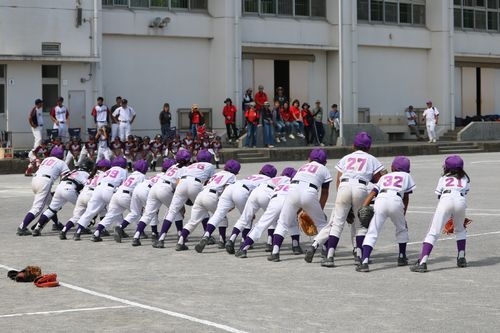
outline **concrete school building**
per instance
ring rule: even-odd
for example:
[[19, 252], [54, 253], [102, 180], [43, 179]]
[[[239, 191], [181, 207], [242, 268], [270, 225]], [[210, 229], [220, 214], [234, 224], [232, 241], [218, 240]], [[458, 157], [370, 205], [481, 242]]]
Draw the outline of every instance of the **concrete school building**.
[[340, 105], [344, 123], [364, 123], [377, 116], [402, 115], [407, 106], [423, 107], [429, 98], [440, 111], [439, 133], [455, 127], [455, 117], [494, 114], [500, 109], [500, 5], [498, 0], [356, 0], [22, 0], [0, 0], [0, 130], [13, 132], [14, 147], [28, 147], [33, 144], [27, 117], [36, 97], [45, 99], [45, 128], [53, 127], [47, 112], [61, 95], [70, 111], [70, 127], [88, 128], [95, 126], [90, 112], [98, 96], [103, 96], [107, 105], [112, 106], [117, 95], [125, 97], [138, 114], [132, 132], [138, 135], [153, 135], [159, 132], [158, 115], [164, 102], [169, 102], [173, 113], [173, 127], [186, 128], [187, 111], [194, 102], [209, 113], [208, 125], [221, 133], [225, 127], [221, 112], [225, 98], [230, 97], [238, 108], [238, 124], [242, 124], [241, 100], [246, 88], [262, 85], [271, 99], [277, 86], [283, 86], [289, 97], [312, 103], [318, 98], [322, 102], [325, 117], [332, 102]]

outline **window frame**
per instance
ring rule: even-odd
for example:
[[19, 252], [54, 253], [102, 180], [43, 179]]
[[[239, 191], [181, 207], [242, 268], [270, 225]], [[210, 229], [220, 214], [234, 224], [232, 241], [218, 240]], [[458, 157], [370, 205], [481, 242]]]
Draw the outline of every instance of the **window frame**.
[[[421, 27], [426, 26], [425, 17], [426, 4], [424, 0], [357, 0], [357, 9], [358, 23], [382, 24], [389, 25], [412, 26]], [[388, 10], [389, 6], [395, 6], [392, 10], [393, 14], [390, 16], [394, 19], [388, 21]], [[407, 20], [402, 21], [402, 6], [404, 6]], [[417, 20], [417, 17], [421, 17], [421, 20]], [[422, 13], [422, 7], [424, 16]]]
[[[306, 19], [326, 19], [326, 0], [240, 0], [242, 1], [242, 16], [283, 17], [287, 18]], [[301, 14], [298, 14], [297, 7], [299, 5], [299, 1], [305, 6], [306, 15], [303, 15], [304, 11], [301, 11]], [[273, 12], [264, 11], [264, 8], [273, 8]], [[272, 2], [271, 6], [263, 5], [263, 2]]]
[[[208, 0], [183, 0], [187, 2], [187, 6], [175, 7], [172, 4], [172, 0], [109, 0], [102, 0], [102, 8], [128, 8], [141, 10], [141, 9], [145, 10], [152, 9], [157, 10], [180, 11], [205, 12], [209, 11], [208, 10]], [[142, 1], [146, 4], [137, 6], [139, 5], [134, 4], [134, 1]], [[164, 5], [160, 4], [164, 1]]]
[[[41, 72], [42, 90], [42, 100], [46, 101], [43, 107], [43, 112], [46, 113], [50, 112], [53, 103], [55, 103], [55, 99], [60, 96], [61, 86], [61, 65], [42, 64], [40, 68]], [[53, 67], [50, 69], [56, 69], [57, 73], [56, 76], [44, 76], [44, 67], [49, 67]], [[45, 94], [46, 89], [51, 86], [57, 86], [56, 90], [58, 91], [54, 94], [50, 94], [50, 97]]]

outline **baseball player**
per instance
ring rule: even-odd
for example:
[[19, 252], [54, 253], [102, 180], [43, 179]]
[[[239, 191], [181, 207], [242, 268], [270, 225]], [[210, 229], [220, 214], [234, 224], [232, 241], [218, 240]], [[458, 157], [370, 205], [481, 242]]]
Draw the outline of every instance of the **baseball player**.
[[127, 99], [121, 99], [121, 106], [116, 109], [112, 114], [116, 122], [119, 123], [119, 134], [121, 141], [125, 141], [127, 137], [131, 134], [131, 125], [135, 119], [136, 113], [133, 108], [129, 107]]
[[72, 161], [75, 167], [78, 167], [78, 161], [82, 148], [82, 146], [80, 140], [78, 136], [73, 136], [67, 146], [67, 153], [65, 159], [65, 163], [69, 166]]
[[[161, 248], [164, 244], [164, 240], [174, 218], [180, 213], [188, 199], [194, 202], [197, 196], [203, 189], [204, 185], [210, 177], [212, 177], [215, 171], [215, 166], [210, 163], [212, 156], [208, 151], [203, 150], [198, 153], [197, 162], [190, 165], [183, 169], [180, 182], [177, 186], [167, 213], [163, 221], [159, 239], [151, 245], [156, 248]], [[181, 232], [182, 226], [176, 224], [179, 233]]]
[[110, 145], [114, 157], [117, 157], [123, 155], [124, 151], [124, 144], [121, 142], [120, 137], [116, 136]]
[[405, 215], [409, 201], [409, 194], [412, 193], [415, 187], [415, 183], [410, 174], [410, 160], [404, 156], [398, 156], [394, 158], [391, 167], [392, 172], [382, 176], [364, 201], [363, 206], [369, 206], [375, 197], [374, 209], [375, 213], [369, 225], [362, 247], [362, 251], [361, 264], [356, 267], [356, 271], [361, 272], [368, 272], [370, 255], [374, 247], [386, 219], [390, 217], [396, 229], [395, 235], [399, 246], [399, 251], [397, 263], [398, 266], [404, 266], [408, 264], [408, 260], [406, 254], [406, 245], [409, 240], [408, 231]]
[[45, 225], [58, 211], [62, 209], [63, 205], [68, 202], [75, 204], [80, 192], [83, 188], [89, 177], [89, 174], [94, 167], [94, 163], [89, 160], [85, 160], [80, 167], [63, 177], [57, 187], [47, 210], [42, 213], [34, 230], [33, 231], [32, 235], [36, 237], [41, 235], [41, 231]]
[[33, 173], [37, 171], [40, 165], [42, 160], [47, 157], [50, 156], [50, 151], [48, 148], [48, 143], [51, 141], [47, 139], [47, 140], [42, 141], [42, 143], [37, 147], [29, 152], [28, 156], [29, 160], [29, 163], [27, 168], [25, 171], [25, 176], [29, 176], [28, 177], [33, 175]]
[[[355, 136], [353, 145], [355, 150], [354, 152], [343, 157], [336, 165], [337, 174], [336, 179], [337, 193], [334, 211], [333, 218], [329, 225], [316, 236], [313, 243], [306, 252], [305, 258], [306, 262], [311, 262], [315, 251], [319, 244], [323, 244], [326, 239], [325, 235], [328, 232], [327, 254], [326, 259], [322, 262], [322, 266], [327, 267], [334, 267], [334, 253], [338, 243], [349, 212], [352, 206], [353, 211], [357, 212], [364, 202], [369, 192], [367, 185], [370, 181], [377, 182], [386, 171], [384, 167], [378, 159], [368, 153], [371, 146], [371, 138], [367, 132], [360, 132]], [[353, 222], [356, 229], [356, 240], [355, 263], [359, 264], [362, 255], [361, 251], [363, 242], [367, 229], [362, 227], [357, 217]]]
[[106, 159], [110, 160], [112, 155], [112, 152], [108, 144], [108, 136], [107, 129], [105, 126], [101, 126], [103, 127], [98, 128], [96, 135], [97, 146], [98, 146], [96, 162], [100, 161], [102, 159]]
[[427, 108], [428, 109], [424, 110], [423, 115], [426, 125], [427, 132], [429, 139], [429, 143], [434, 143], [437, 141], [436, 128], [436, 127], [438, 123], [439, 116], [439, 112], [437, 108], [435, 108], [432, 104], [432, 100], [431, 102], [430, 100], [426, 102]]
[[[59, 234], [59, 238], [62, 240], [67, 240], [66, 233], [71, 230], [78, 221], [85, 211], [87, 207], [89, 201], [95, 189], [101, 180], [104, 176], [106, 171], [111, 168], [111, 162], [108, 160], [102, 160], [96, 163], [96, 167], [95, 174], [89, 178], [85, 186], [82, 190], [78, 196], [73, 212], [73, 214]], [[80, 234], [75, 234], [75, 240], [80, 240]], [[101, 216], [103, 216], [105, 212], [104, 208], [100, 213]]]
[[91, 114], [94, 118], [96, 125], [97, 128], [105, 127], [108, 126], [108, 116], [110, 112], [108, 108], [105, 104], [103, 104], [104, 100], [102, 96], [97, 98], [97, 103], [93, 108], [91, 112]]
[[65, 140], [68, 138], [68, 129], [67, 124], [69, 117], [69, 112], [67, 108], [63, 104], [64, 98], [60, 96], [57, 100], [56, 106], [53, 107], [50, 112], [50, 117], [54, 124], [53, 129], [58, 129], [58, 136]]
[[466, 207], [466, 197], [470, 188], [470, 178], [464, 170], [464, 161], [459, 155], [452, 155], [445, 158], [443, 169], [443, 175], [439, 180], [435, 192], [438, 196], [439, 201], [437, 206], [428, 232], [423, 242], [420, 258], [415, 264], [410, 267], [410, 270], [414, 272], [427, 272], [427, 264], [428, 258], [446, 222], [453, 217], [454, 231], [456, 236], [457, 252], [457, 267], [463, 268], [468, 266], [465, 256], [466, 240], [466, 229], [464, 223]]
[[162, 155], [163, 152], [165, 148], [163, 143], [161, 134], [157, 134], [155, 137], [154, 141], [152, 142], [150, 146], [151, 158], [150, 170], [152, 171], [156, 171], [156, 166], [158, 161]]
[[64, 176], [70, 172], [69, 167], [63, 162], [64, 152], [60, 147], [55, 147], [51, 150], [50, 157], [45, 158], [41, 163], [40, 166], [32, 180], [32, 189], [35, 195], [33, 203], [31, 208], [24, 218], [24, 219], [17, 229], [17, 235], [22, 236], [31, 235], [31, 231], [27, 229], [28, 225], [40, 214], [45, 206], [51, 199], [51, 189], [54, 182], [58, 177]]
[[84, 229], [86, 229], [95, 216], [104, 209], [111, 199], [115, 191], [125, 180], [127, 178], [126, 161], [123, 157], [116, 157], [111, 163], [111, 168], [106, 171], [96, 188], [88, 203], [85, 211], [78, 221], [78, 226], [74, 238], [76, 240], [80, 240], [80, 235]]
[[[282, 174], [286, 179], [278, 184], [273, 191], [267, 207], [259, 220], [250, 231], [242, 243], [235, 255], [236, 257], [245, 258], [247, 257], [247, 250], [254, 244], [255, 240], [259, 239], [266, 228], [268, 229], [268, 239], [266, 245], [266, 252], [272, 252], [272, 239], [276, 225], [278, 219], [284, 203], [289, 192], [291, 179], [295, 176], [296, 172], [295, 168], [288, 167], [283, 170]], [[295, 225], [290, 228], [290, 233], [292, 236], [292, 244], [294, 241], [294, 237], [298, 237], [299, 231], [298, 226]], [[226, 249], [230, 255], [232, 251], [226, 245]], [[298, 244], [298, 238], [297, 239], [297, 246]]]
[[101, 242], [102, 240], [100, 234], [104, 229], [108, 229], [114, 221], [121, 221], [123, 218], [123, 212], [131, 207], [131, 200], [133, 193], [139, 184], [141, 184], [145, 179], [145, 175], [148, 169], [148, 165], [146, 161], [142, 160], [134, 161], [134, 170], [116, 190], [117, 191], [113, 194], [109, 203], [107, 212], [104, 218], [99, 222], [91, 240], [94, 242]]
[[84, 144], [81, 151], [78, 161], [79, 165], [85, 158], [89, 159], [93, 161], [95, 160], [97, 148], [97, 144], [94, 136], [90, 135], [87, 143]]
[[240, 217], [234, 226], [230, 237], [225, 247], [227, 252], [230, 254], [235, 254], [234, 245], [236, 240], [241, 231], [242, 233], [242, 240], [244, 241], [251, 228], [253, 219], [258, 210], [261, 209], [265, 211], [273, 194], [276, 187], [283, 183], [290, 183], [290, 178], [285, 172], [291, 172], [290, 170], [294, 168], [285, 168], [280, 176], [274, 177], [256, 187], [250, 194]]
[[138, 149], [137, 145], [135, 141], [135, 137], [132, 135], [127, 136], [127, 141], [125, 141], [123, 146], [124, 156], [126, 159], [129, 170], [131, 170], [133, 161], [135, 161], [135, 157]]
[[[300, 167], [291, 182], [289, 192], [278, 219], [277, 225], [273, 237], [273, 247], [271, 255], [267, 259], [270, 261], [278, 262], [280, 259], [279, 252], [286, 233], [290, 228], [297, 225], [297, 212], [302, 209], [308, 214], [315, 223], [318, 229], [322, 228], [327, 225], [326, 217], [323, 210], [328, 198], [329, 190], [329, 186], [332, 179], [330, 172], [326, 166], [327, 160], [327, 155], [325, 150], [317, 148], [311, 151], [309, 155], [309, 162]], [[318, 192], [320, 192], [320, 196], [318, 201]]]
[[197, 196], [191, 210], [191, 220], [186, 224], [182, 230], [176, 246], [176, 251], [181, 251], [188, 250], [188, 248], [185, 244], [186, 237], [206, 218], [208, 222], [207, 216], [211, 213], [215, 212], [220, 195], [229, 184], [233, 184], [236, 180], [236, 176], [239, 172], [241, 167], [239, 162], [235, 160], [229, 160], [225, 163], [224, 170], [218, 172], [212, 176], [203, 189]]
[[[171, 204], [177, 184], [184, 171], [184, 167], [190, 162], [191, 156], [187, 150], [181, 149], [176, 153], [176, 164], [172, 165], [171, 160], [166, 160], [166, 163], [164, 162], [163, 168], [168, 169], [161, 175], [159, 180], [151, 189], [147, 199], [145, 208], [136, 229], [133, 239], [134, 246], [140, 246], [140, 236], [144, 231], [145, 227], [150, 223], [151, 224], [153, 245], [158, 237], [157, 222], [157, 216], [159, 208], [163, 205], [169, 207]], [[120, 242], [123, 235], [122, 231], [115, 228], [115, 241]], [[182, 221], [182, 216], [179, 212], [174, 218], [175, 221]]]
[[[227, 227], [227, 221], [226, 216], [228, 212], [236, 207], [241, 214], [245, 207], [246, 202], [250, 194], [258, 185], [267, 181], [276, 176], [277, 172], [276, 168], [270, 164], [265, 164], [260, 170], [259, 174], [255, 174], [235, 182], [235, 183], [228, 186], [221, 195], [215, 211], [208, 221], [207, 228], [200, 242], [195, 246], [195, 250], [199, 253], [203, 252], [204, 248], [209, 243], [209, 238], [218, 226], [222, 223], [222, 227]], [[222, 237], [221, 241], [225, 243], [225, 232], [222, 232], [220, 236]]]

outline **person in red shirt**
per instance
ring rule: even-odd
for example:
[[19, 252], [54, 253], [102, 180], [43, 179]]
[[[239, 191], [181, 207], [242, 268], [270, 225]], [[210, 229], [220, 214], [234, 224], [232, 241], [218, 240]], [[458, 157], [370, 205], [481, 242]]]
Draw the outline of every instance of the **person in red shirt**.
[[307, 145], [312, 144], [315, 140], [315, 132], [313, 128], [314, 125], [315, 127], [314, 119], [313, 115], [310, 109], [310, 105], [307, 103], [303, 103], [302, 106], [301, 114], [303, 121], [304, 127], [304, 131], [306, 142]]
[[290, 107], [291, 120], [292, 124], [296, 131], [296, 135], [301, 138], [304, 138], [303, 131], [303, 121], [300, 106], [300, 102], [298, 99], [294, 99]]
[[268, 97], [266, 93], [265, 94], [263, 85], [259, 85], [258, 88], [258, 92], [255, 94], [254, 99], [256, 106], [255, 106], [257, 111], [260, 112], [264, 105], [264, 103], [268, 101]]
[[247, 125], [247, 135], [245, 143], [245, 147], [250, 147], [251, 145], [254, 149], [256, 147], [257, 135], [257, 128], [259, 121], [259, 113], [256, 107], [256, 102], [251, 102], [247, 105], [249, 106], [245, 112], [245, 117]]
[[190, 122], [190, 126], [191, 132], [193, 139], [197, 139], [197, 130], [200, 125], [204, 124], [203, 114], [199, 111], [199, 107], [197, 104], [193, 104], [191, 108], [191, 112], [189, 116]]
[[225, 102], [224, 100], [225, 105], [222, 112], [225, 119], [226, 130], [228, 141], [232, 142], [233, 139], [236, 143], [238, 140], [236, 126], [235, 122], [236, 120], [236, 114], [237, 110], [235, 106], [232, 104], [232, 100], [230, 98], [226, 98]]

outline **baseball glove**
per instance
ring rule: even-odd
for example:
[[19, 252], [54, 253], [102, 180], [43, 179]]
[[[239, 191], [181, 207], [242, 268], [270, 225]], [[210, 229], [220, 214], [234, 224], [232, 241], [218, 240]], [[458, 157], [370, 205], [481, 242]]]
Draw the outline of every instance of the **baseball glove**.
[[372, 206], [362, 206], [358, 211], [358, 217], [363, 228], [368, 228], [369, 224], [374, 215], [374, 210]]
[[302, 210], [298, 215], [298, 221], [300, 228], [306, 235], [311, 236], [317, 235], [318, 231], [314, 222], [311, 218], [306, 212]]
[[[454, 232], [454, 223], [453, 218], [450, 218], [445, 225], [443, 229], [443, 234], [453, 234]], [[465, 229], [473, 221], [468, 218], [465, 218], [463, 224]]]
[[8, 272], [8, 277], [17, 282], [32, 282], [38, 277], [42, 275], [41, 267], [37, 266], [28, 266], [23, 269], [24, 270], [18, 271], [12, 270]]

